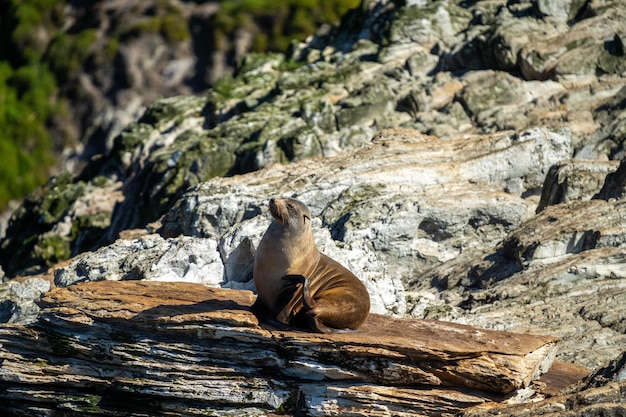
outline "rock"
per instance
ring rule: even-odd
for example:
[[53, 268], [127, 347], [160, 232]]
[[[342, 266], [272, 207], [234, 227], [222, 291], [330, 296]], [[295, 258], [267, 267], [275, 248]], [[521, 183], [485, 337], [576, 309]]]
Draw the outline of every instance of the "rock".
[[[559, 33], [547, 39], [541, 45], [528, 43], [520, 52], [520, 67], [526, 79], [545, 79], [559, 77], [591, 75], [598, 70], [611, 74], [620, 74], [625, 70], [619, 62], [619, 58], [612, 56], [604, 47], [604, 42], [612, 39], [615, 33], [620, 33], [624, 29], [620, 27], [621, 11], [617, 10], [616, 14], [604, 17], [591, 17], [574, 24], [575, 30]], [[600, 29], [598, 26], [601, 21], [603, 25]]]
[[157, 235], [148, 235], [131, 241], [120, 240], [93, 253], [87, 253], [76, 258], [68, 265], [55, 271], [55, 286], [63, 287], [86, 281], [114, 280], [184, 281], [200, 283], [218, 287], [223, 281], [224, 270], [215, 240], [184, 237], [177, 240], [166, 240]]
[[626, 380], [626, 371], [625, 367], [626, 363], [626, 352], [622, 352], [619, 356], [612, 360], [607, 364], [599, 368], [581, 380], [576, 384], [570, 386], [565, 392], [570, 393], [580, 392], [592, 388], [600, 387], [607, 384], [607, 382], [622, 382]]
[[[52, 412], [56, 410], [78, 413], [90, 410], [98, 416], [122, 412], [127, 415], [139, 415], [147, 404], [174, 415], [209, 413], [228, 416], [240, 411], [259, 416], [269, 412], [306, 413], [313, 416], [349, 412], [358, 416], [420, 413], [424, 415], [451, 415], [471, 405], [505, 401], [509, 394], [533, 387], [533, 381], [550, 367], [555, 351], [555, 339], [550, 337], [487, 331], [455, 324], [401, 319], [372, 315], [359, 331], [349, 333], [319, 334], [277, 329], [260, 323], [250, 310], [254, 297], [249, 291], [218, 290], [195, 284], [139, 281], [118, 282], [104, 281], [54, 289], [41, 299], [42, 312], [39, 321], [28, 327], [13, 325], [0, 328], [0, 411], [13, 413]], [[50, 389], [40, 393], [36, 387], [45, 383]]]
[[[120, 279], [177, 280], [203, 283], [213, 286], [253, 289], [251, 267], [255, 249], [269, 221], [268, 216], [258, 216], [272, 196], [290, 194], [305, 201], [319, 220], [314, 222], [318, 248], [348, 267], [365, 282], [371, 294], [373, 312], [400, 315], [406, 313], [402, 281], [471, 248], [495, 242], [527, 218], [533, 207], [519, 197], [502, 192], [501, 186], [519, 195], [536, 192], [549, 165], [569, 155], [568, 135], [534, 130], [518, 135], [485, 135], [459, 141], [440, 142], [410, 130], [388, 130], [378, 135], [374, 142], [345, 155], [293, 165], [275, 166], [251, 175], [214, 180], [193, 189], [165, 216], [160, 233], [169, 240], [154, 235], [127, 242], [123, 240], [94, 252], [77, 256], [70, 265], [57, 271], [55, 281], [59, 287], [86, 280]], [[520, 159], [514, 150], [527, 147], [529, 160]], [[463, 201], [463, 210], [456, 209], [458, 201]], [[408, 199], [403, 194], [408, 192], [416, 196]], [[405, 259], [412, 259], [411, 266], [407, 268]], [[480, 169], [489, 164], [490, 170]], [[375, 156], [385, 154], [383, 160]]]
[[570, 386], [555, 397], [531, 404], [489, 407], [478, 407], [465, 411], [460, 415], [467, 416], [532, 416], [536, 415], [559, 416], [563, 415], [580, 417], [585, 416], [597, 417], [609, 415], [620, 415], [626, 406], [626, 379], [623, 371], [625, 359], [625, 354], [623, 353], [607, 365], [588, 376], [578, 383]]
[[618, 161], [596, 161], [572, 159], [561, 162], [552, 166], [549, 171], [542, 189], [541, 199], [537, 208], [537, 212], [540, 212], [548, 206], [571, 201], [586, 200], [590, 199], [600, 192], [603, 187], [609, 189], [614, 190], [618, 189], [615, 184], [605, 185], [605, 180], [613, 177], [612, 173], [615, 172], [620, 164]]
[[619, 354], [626, 342], [624, 335], [626, 296], [626, 260], [623, 249], [626, 239], [624, 235], [624, 201], [591, 200], [570, 202], [548, 207], [513, 232], [493, 251], [476, 255], [470, 254], [432, 269], [424, 276], [414, 281], [412, 289], [432, 294], [431, 287], [448, 289], [430, 299], [420, 298], [416, 301], [428, 304], [416, 308], [409, 304], [406, 309], [415, 311], [415, 317], [423, 317], [429, 306], [441, 304], [436, 300], [447, 300], [448, 309], [442, 314], [431, 314], [429, 318], [447, 318], [455, 321], [498, 330], [525, 331], [531, 329], [556, 335], [562, 339], [557, 359], [594, 368]]
[[544, 0], [533, 0], [533, 6], [539, 15], [544, 16], [548, 16], [559, 22], [566, 22], [570, 17], [570, 7], [572, 6], [573, 0], [552, 1]]
[[99, 242], [99, 239], [110, 223], [110, 217], [116, 203], [122, 199], [121, 183], [101, 177], [89, 183], [73, 179], [67, 174], [52, 178], [44, 188], [46, 196], [40, 199], [35, 195], [28, 198], [13, 214], [0, 248], [1, 255], [6, 262], [6, 276], [13, 277], [19, 270], [23, 273], [39, 273], [78, 252], [80, 248], [91, 247]]
[[[203, 97], [186, 96], [155, 101], [114, 140], [110, 153], [95, 156], [77, 178], [61, 174], [17, 209], [0, 244], [0, 263], [8, 282], [72, 256], [72, 262], [56, 269], [56, 283], [71, 292], [78, 281], [103, 280], [99, 285], [140, 285], [135, 282], [112, 283], [107, 280], [183, 281], [251, 290], [251, 265], [256, 245], [269, 220], [265, 207], [270, 196], [298, 197], [312, 208], [318, 247], [350, 268], [368, 285], [374, 312], [455, 322], [498, 331], [514, 331], [559, 338], [558, 367], [546, 376], [548, 402], [510, 409], [531, 414], [553, 410], [582, 414], [616, 409], [604, 401], [624, 392], [620, 381], [607, 379], [574, 394], [557, 390], [582, 376], [581, 366], [596, 370], [623, 352], [626, 296], [623, 177], [626, 88], [622, 52], [624, 6], [613, 0], [560, 2], [569, 9], [567, 15], [538, 0], [485, 2], [364, 1], [360, 8], [347, 14], [339, 28], [326, 28], [304, 42], [295, 42], [289, 54], [251, 54], [241, 61], [234, 76], [222, 79]], [[307, 405], [310, 414], [340, 414], [367, 402], [371, 414], [456, 413], [468, 406], [486, 402], [472, 391], [431, 389], [428, 394], [403, 387], [339, 384], [323, 389], [313, 381], [301, 389], [317, 398]], [[253, 372], [253, 382], [234, 391], [210, 383], [175, 387], [188, 393], [214, 386], [215, 401], [249, 395], [258, 402], [249, 406], [271, 408], [291, 397], [286, 408], [302, 410], [283, 376], [269, 382]], [[6, 287], [0, 310], [5, 320], [31, 322], [35, 314], [23, 315]], [[16, 400], [34, 397], [48, 403], [58, 396], [42, 390], [16, 391]], [[5, 343], [19, 345], [23, 340], [11, 333]], [[514, 401], [536, 400], [517, 390]], [[347, 374], [333, 366], [322, 370], [338, 375]], [[124, 390], [139, 384], [120, 379]], [[150, 348], [135, 340], [135, 350], [146, 351]], [[389, 399], [388, 409], [378, 408], [382, 399]], [[99, 367], [87, 376], [107, 374]], [[201, 400], [192, 409], [201, 410]]]
[[624, 398], [626, 398], [626, 382], [611, 383], [599, 388], [592, 388], [576, 394], [562, 395], [546, 400], [531, 404], [517, 405], [512, 405], [508, 407], [497, 407], [484, 409], [476, 408], [460, 414], [465, 417], [510, 416], [521, 417], [541, 415], [553, 417], [565, 415], [575, 417], [598, 417], [610, 415], [622, 415], [624, 408]]
[[36, 321], [39, 312], [39, 308], [34, 302], [39, 299], [41, 294], [51, 289], [50, 281], [37, 277], [18, 281], [16, 280], [4, 284], [0, 284], [0, 297], [3, 301], [0, 304], [0, 322], [5, 323], [13, 323], [28, 324]]
[[626, 118], [626, 88], [622, 87], [615, 94], [610, 96], [599, 102], [593, 112], [593, 118], [596, 125], [601, 127], [592, 131], [590, 135], [585, 141], [581, 150], [578, 152], [580, 157], [591, 159], [598, 159], [608, 156], [610, 159], [621, 160], [626, 156], [626, 151], [624, 148], [624, 138], [626, 138], [625, 122]]
[[598, 193], [596, 197], [603, 200], [620, 199], [624, 199], [626, 196], [626, 159], [619, 164], [619, 166], [616, 171], [611, 173], [607, 176], [605, 181]]
[[[323, 30], [303, 43], [295, 43], [289, 54], [251, 54], [242, 59], [233, 76], [220, 79], [205, 96], [168, 98], [151, 104], [137, 121], [126, 127], [113, 141], [110, 152], [95, 156], [78, 178], [44, 190], [45, 199], [33, 196], [23, 208], [17, 211], [0, 250], [0, 262], [8, 277], [42, 271], [58, 260], [114, 242], [125, 229], [145, 228], [169, 210], [188, 188], [216, 176], [242, 174], [273, 164], [321, 156], [327, 157], [362, 146], [383, 128], [411, 128], [449, 140], [512, 129], [519, 133], [541, 127], [557, 131], [567, 127], [572, 133], [572, 150], [577, 157], [621, 159], [623, 155], [623, 96], [625, 88], [617, 39], [624, 37], [622, 18], [625, 12], [620, 2], [589, 3], [569, 2], [568, 25], [543, 1], [495, 2], [462, 5], [440, 1], [432, 3], [375, 1], [347, 14], [341, 27]], [[129, 83], [151, 83], [146, 66], [162, 67], [168, 79], [179, 79], [183, 73], [170, 68], [185, 68], [184, 46], [172, 55], [160, 50], [156, 42], [141, 50], [134, 41], [124, 46]], [[92, 215], [100, 226], [85, 225], [69, 208], [44, 224], [38, 221], [49, 205], [67, 207], [64, 196], [83, 186], [96, 188], [105, 180], [122, 187], [106, 199], [118, 208], [103, 207]], [[185, 16], [209, 16], [216, 11], [192, 4], [183, 6]], [[144, 51], [159, 52], [154, 61], [140, 59]], [[143, 106], [129, 100], [130, 114]], [[4, 259], [19, 258], [10, 265]], [[62, 234], [75, 229], [79, 233]]]
[[[256, 217], [271, 196], [292, 195], [307, 202], [314, 216], [321, 217], [323, 226], [330, 232], [330, 236], [318, 235], [318, 244], [331, 255], [376, 284], [369, 287], [374, 294], [392, 288], [396, 295], [382, 295], [384, 310], [398, 314], [404, 311], [401, 284], [394, 280], [388, 282], [388, 277], [402, 277], [406, 279], [431, 266], [453, 257], [464, 249], [485, 245], [481, 240], [490, 235], [496, 241], [522, 222], [529, 215], [530, 205], [523, 200], [502, 192], [500, 186], [520, 194], [534, 192], [544, 175], [540, 172], [545, 160], [556, 161], [569, 154], [566, 136], [536, 131], [510, 138], [501, 135], [476, 137], [469, 140], [437, 142], [407, 130], [390, 130], [380, 134], [373, 143], [347, 155], [284, 166], [274, 166], [253, 175], [211, 181], [189, 192], [163, 220], [162, 235], [172, 237], [182, 234], [220, 239], [226, 232], [258, 240], [266, 225], [260, 225]], [[539, 160], [527, 163], [521, 159], [508, 159], [511, 151], [519, 146], [534, 149], [526, 154]], [[323, 244], [331, 235], [343, 250], [333, 251], [336, 244]], [[401, 267], [407, 259], [412, 259], [410, 269]], [[456, 209], [458, 201], [463, 201], [464, 210]], [[490, 170], [479, 170], [483, 164], [491, 166]], [[514, 171], [501, 170], [505, 165]], [[381, 153], [387, 157], [375, 159]], [[405, 192], [416, 196], [407, 198]], [[238, 229], [249, 231], [243, 235]], [[450, 152], [441, 153], [446, 147]]]

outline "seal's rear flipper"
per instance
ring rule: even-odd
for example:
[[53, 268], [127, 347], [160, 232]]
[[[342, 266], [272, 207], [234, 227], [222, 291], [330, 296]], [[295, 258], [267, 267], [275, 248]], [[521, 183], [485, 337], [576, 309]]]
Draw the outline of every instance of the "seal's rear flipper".
[[316, 314], [314, 309], [315, 303], [311, 295], [311, 288], [310, 290], [311, 281], [307, 278], [301, 275], [288, 275], [282, 278], [293, 282], [302, 283], [302, 301], [304, 305], [306, 321], [307, 327], [321, 333], [347, 333], [354, 332], [354, 330], [349, 328], [341, 329], [329, 327], [324, 324]]

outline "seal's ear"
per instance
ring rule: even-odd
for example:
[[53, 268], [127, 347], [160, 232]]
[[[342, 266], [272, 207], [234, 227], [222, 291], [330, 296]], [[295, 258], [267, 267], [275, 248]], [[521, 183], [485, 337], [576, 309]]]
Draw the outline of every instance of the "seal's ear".
[[308, 220], [309, 223], [310, 222], [310, 218], [309, 215], [305, 214], [303, 214], [303, 223], [306, 224]]

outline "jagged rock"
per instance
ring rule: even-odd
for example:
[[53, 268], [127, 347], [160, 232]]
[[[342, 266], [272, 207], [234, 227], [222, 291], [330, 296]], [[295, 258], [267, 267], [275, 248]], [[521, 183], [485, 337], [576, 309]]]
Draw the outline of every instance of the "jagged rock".
[[606, 200], [615, 199], [624, 199], [626, 196], [626, 158], [620, 164], [617, 170], [607, 175], [606, 180], [597, 195], [597, 198]]
[[177, 240], [166, 240], [158, 235], [149, 235], [133, 240], [120, 240], [93, 253], [87, 253], [76, 258], [67, 266], [56, 270], [54, 282], [56, 286], [65, 287], [82, 281], [117, 280], [180, 281], [201, 283], [211, 286], [219, 286], [222, 282], [224, 273], [222, 264], [215, 240], [184, 237]]
[[[501, 330], [525, 331], [531, 328], [558, 336], [562, 340], [558, 359], [594, 368], [619, 354], [626, 343], [625, 329], [626, 305], [626, 258], [623, 253], [626, 240], [624, 224], [626, 206], [623, 200], [611, 200], [576, 201], [550, 206], [515, 230], [494, 250], [476, 254], [468, 254], [434, 268], [413, 282], [413, 290], [424, 291], [424, 296], [414, 296], [416, 308], [409, 303], [407, 307], [415, 317], [445, 318], [482, 327]], [[443, 292], [432, 292], [432, 288], [445, 288]], [[448, 309], [440, 308], [444, 299]]]
[[[137, 122], [127, 127], [113, 142], [112, 149], [89, 164], [78, 180], [92, 187], [106, 177], [113, 183], [122, 183], [121, 196], [110, 197], [108, 201], [122, 201], [114, 212], [106, 207], [93, 214], [106, 229], [86, 226], [68, 209], [51, 224], [34, 221], [33, 212], [47, 212], [44, 202], [36, 198], [16, 213], [0, 250], [0, 260], [7, 276], [37, 272], [66, 257], [113, 242], [126, 229], [142, 228], [168, 211], [187, 188], [215, 176], [245, 173], [271, 164], [319, 156], [330, 156], [362, 145], [382, 128], [406, 126], [447, 139], [506, 129], [522, 130], [538, 126], [558, 129], [566, 125], [571, 130], [575, 155], [587, 158], [605, 156], [618, 159], [623, 153], [623, 104], [624, 84], [618, 50], [613, 44], [624, 35], [621, 23], [624, 11], [620, 2], [582, 4], [569, 2], [568, 25], [546, 16], [545, 1], [508, 2], [497, 0], [489, 3], [459, 4], [452, 2], [371, 2], [348, 14], [340, 28], [323, 31], [306, 42], [295, 45], [288, 56], [251, 54], [242, 59], [234, 77], [221, 79], [205, 98], [172, 98], [152, 104]], [[50, 186], [45, 197], [63, 208], [63, 195], [75, 188], [78, 182], [66, 184], [56, 198]], [[67, 230], [80, 230], [81, 239], [60, 234]], [[527, 67], [539, 74], [522, 77]], [[9, 257], [20, 258], [20, 262], [8, 264]], [[188, 15], [201, 6], [189, 5]], [[30, 242], [24, 251], [17, 242]]]
[[626, 381], [626, 351], [625, 351], [606, 365], [585, 376], [585, 377], [576, 384], [569, 386], [563, 393], [574, 393], [583, 391], [587, 389], [600, 387], [607, 384], [607, 382], [615, 382]]
[[110, 219], [116, 203], [123, 199], [120, 182], [103, 177], [99, 177], [89, 182], [73, 179], [66, 173], [51, 179], [42, 191], [44, 195], [40, 198], [36, 195], [29, 196], [13, 214], [7, 230], [7, 235], [0, 244], [0, 255], [3, 259], [7, 276], [12, 278], [19, 270], [23, 273], [41, 273], [51, 266], [74, 255], [80, 251], [99, 243], [101, 236], [110, 224]]
[[555, 164], [550, 168], [543, 186], [541, 198], [536, 212], [540, 212], [548, 206], [571, 201], [584, 200], [589, 200], [601, 191], [602, 187], [612, 190], [617, 190], [617, 185], [604, 181], [614, 177], [611, 174], [617, 170], [620, 165], [619, 161], [610, 161], [584, 160], [572, 159]]
[[[334, 238], [349, 243], [363, 242], [363, 236], [380, 251], [386, 252], [393, 248], [419, 247], [422, 241], [425, 253], [435, 251], [440, 260], [458, 253], [454, 248], [472, 244], [472, 239], [484, 237], [485, 233], [475, 231], [457, 235], [455, 227], [478, 229], [500, 225], [505, 229], [518, 224], [528, 215], [529, 204], [522, 199], [500, 191], [503, 187], [518, 195], [535, 193], [548, 165], [569, 154], [568, 135], [533, 130], [520, 135], [489, 135], [454, 141], [437, 141], [433, 138], [423, 137], [410, 130], [389, 130], [381, 133], [373, 142], [347, 154], [289, 165], [277, 165], [251, 175], [210, 181], [189, 192], [163, 219], [162, 233], [166, 236], [186, 235], [205, 236], [220, 236], [228, 229], [258, 214], [261, 210], [259, 204], [275, 195], [293, 195], [307, 202], [315, 216], [320, 216]], [[522, 148], [529, 149], [523, 153], [531, 160], [520, 159], [515, 151]], [[464, 201], [462, 211], [451, 200]], [[367, 231], [368, 225], [376, 225], [376, 231]]]
[[[525, 220], [534, 207], [524, 200], [501, 191], [501, 186], [518, 195], [533, 194], [543, 180], [547, 167], [570, 154], [568, 135], [535, 130], [511, 136], [501, 134], [480, 136], [456, 141], [441, 142], [407, 129], [382, 131], [373, 142], [350, 153], [324, 159], [271, 167], [253, 174], [210, 181], [187, 193], [163, 220], [161, 232], [168, 240], [154, 235], [127, 242], [122, 240], [95, 252], [77, 256], [72, 263], [56, 272], [55, 284], [63, 287], [82, 280], [122, 279], [177, 280], [231, 288], [253, 289], [252, 270], [255, 249], [269, 221], [268, 216], [262, 214], [270, 198], [279, 195], [292, 195], [305, 201], [312, 211], [318, 248], [346, 265], [365, 282], [371, 295], [373, 312], [400, 315], [406, 313], [402, 280], [455, 256], [466, 249], [495, 243]], [[528, 160], [517, 157], [523, 147]], [[463, 202], [461, 211], [458, 202]]]
[[534, 0], [533, 5], [540, 16], [549, 16], [557, 21], [561, 22], [565, 22], [576, 16], [571, 16], [570, 11], [571, 6], [574, 1], [572, 0], [548, 1], [549, 0]]
[[36, 321], [39, 312], [39, 308], [34, 302], [39, 299], [41, 294], [49, 290], [51, 286], [49, 281], [38, 277], [33, 277], [20, 281], [14, 280], [7, 283], [0, 284], [0, 297], [3, 301], [0, 304], [0, 322], [5, 323], [15, 323], [28, 324]]
[[250, 310], [254, 297], [249, 291], [218, 290], [195, 284], [127, 281], [117, 282], [104, 281], [54, 289], [41, 299], [42, 312], [38, 322], [30, 326], [7, 325], [0, 329], [0, 409], [4, 414], [58, 412], [61, 416], [73, 413], [143, 415], [147, 405], [170, 415], [233, 415], [237, 412], [258, 415], [279, 411], [302, 415], [350, 414], [355, 416], [412, 415], [452, 415], [465, 407], [488, 402], [500, 402], [533, 387], [533, 382], [551, 366], [557, 342], [551, 337], [486, 331], [456, 324], [400, 319], [372, 315], [361, 329], [352, 333], [320, 334], [277, 329], [261, 324]]
[[579, 382], [562, 391], [558, 396], [531, 404], [489, 407], [478, 407], [465, 411], [461, 415], [465, 417], [510, 416], [528, 416], [543, 415], [553, 417], [565, 415], [575, 417], [598, 417], [610, 415], [622, 415], [626, 407], [626, 380], [624, 370], [624, 366], [626, 359], [626, 352], [622, 354], [607, 365], [599, 369]]
[[[623, 178], [624, 135], [626, 80], [623, 75], [624, 4], [614, 0], [568, 2], [567, 17], [538, 0], [483, 2], [364, 1], [361, 8], [345, 17], [341, 28], [324, 31], [292, 48], [290, 55], [251, 55], [242, 61], [234, 77], [221, 80], [206, 97], [173, 98], [156, 102], [118, 137], [110, 154], [96, 157], [77, 179], [57, 177], [40, 196], [32, 196], [16, 213], [0, 246], [0, 262], [8, 280], [20, 273], [31, 273], [63, 258], [93, 249], [57, 270], [58, 285], [111, 278], [179, 279], [249, 289], [255, 244], [269, 220], [264, 211], [268, 199], [277, 195], [301, 198], [312, 208], [319, 247], [351, 268], [368, 283], [377, 311], [460, 322], [497, 330], [510, 330], [561, 337], [558, 359], [596, 368], [623, 351], [626, 296]], [[603, 409], [601, 396], [624, 392], [618, 382], [551, 403], [544, 408], [577, 412], [571, 401], [595, 402]], [[427, 397], [402, 390], [407, 399], [393, 403], [393, 413], [430, 412], [441, 392]], [[338, 386], [323, 392], [338, 402], [346, 398], [365, 398], [372, 385], [356, 387]], [[469, 405], [477, 403], [466, 391], [445, 397], [455, 404]], [[256, 386], [239, 388], [265, 404], [270, 397]], [[323, 402], [310, 407], [318, 414], [346, 411]], [[392, 391], [388, 386], [370, 405], [370, 412]], [[94, 214], [95, 220], [77, 217], [76, 212]]]
[[608, 74], [622, 74], [626, 67], [621, 57], [613, 55], [605, 46], [605, 42], [612, 40], [616, 33], [622, 33], [624, 29], [621, 23], [624, 17], [623, 10], [618, 8], [614, 14], [592, 17], [581, 21], [575, 25], [576, 29], [563, 32], [544, 40], [541, 44], [534, 44], [528, 43], [520, 52], [520, 65], [523, 75], [528, 79], [565, 78], [569, 76], [577, 76], [594, 75], [598, 71]]
[[592, 132], [590, 136], [585, 140], [584, 145], [580, 152], [581, 157], [592, 158], [601, 158], [607, 154], [610, 159], [623, 160], [626, 156], [626, 149], [624, 149], [624, 144], [626, 136], [626, 87], [622, 87], [616, 94], [611, 95], [598, 104], [593, 113], [594, 122], [599, 128]]

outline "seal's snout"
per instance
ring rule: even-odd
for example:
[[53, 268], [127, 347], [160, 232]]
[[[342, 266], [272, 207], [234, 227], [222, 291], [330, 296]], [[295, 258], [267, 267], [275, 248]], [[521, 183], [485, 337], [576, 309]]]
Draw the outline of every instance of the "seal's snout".
[[280, 223], [284, 223], [284, 220], [282, 212], [281, 204], [274, 198], [270, 198], [269, 204], [270, 212], [273, 218]]

